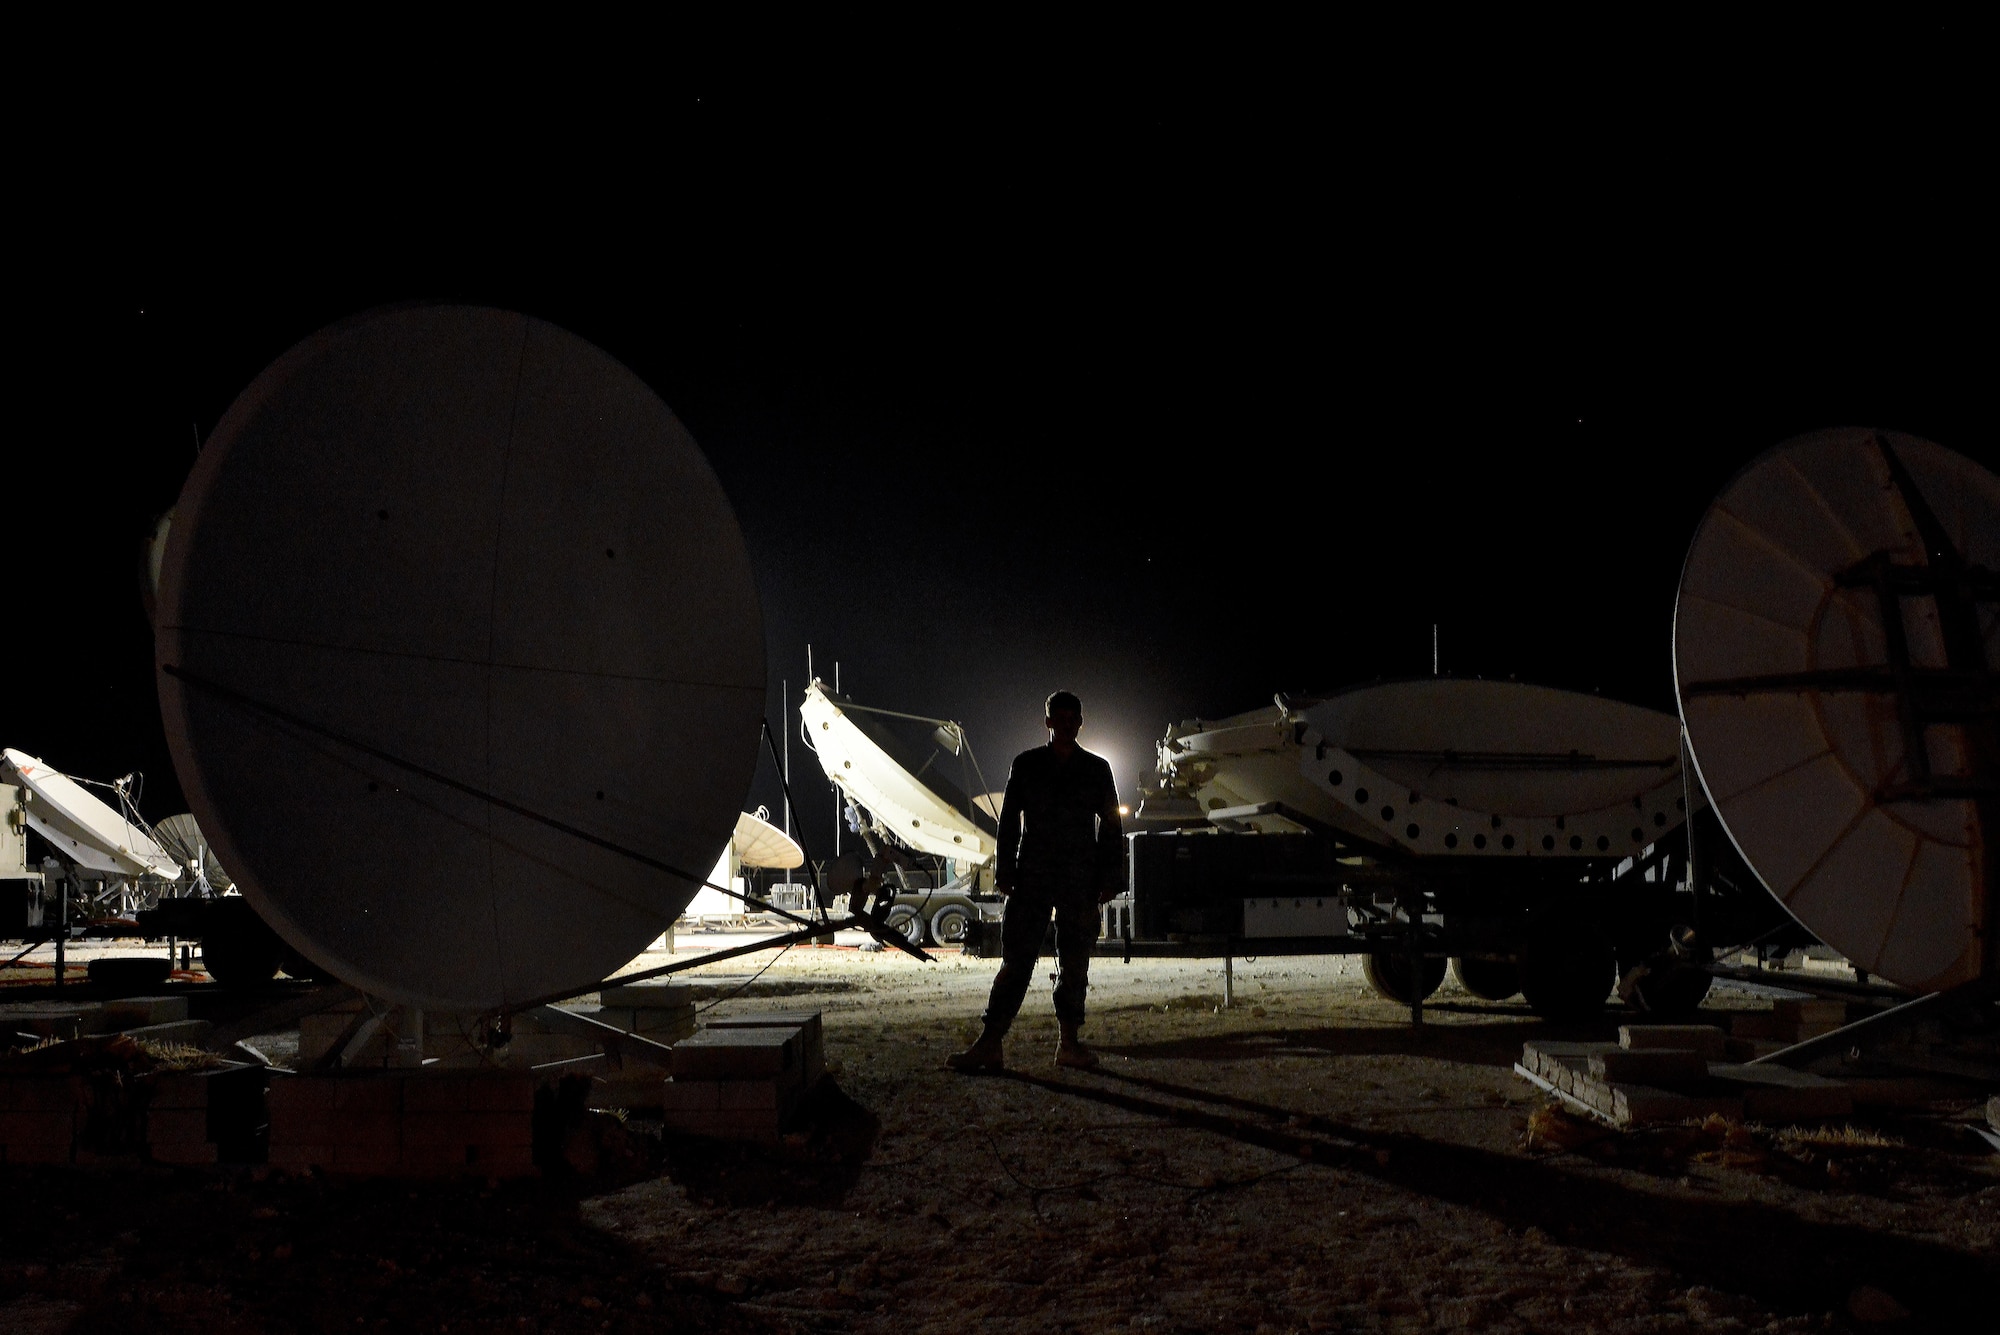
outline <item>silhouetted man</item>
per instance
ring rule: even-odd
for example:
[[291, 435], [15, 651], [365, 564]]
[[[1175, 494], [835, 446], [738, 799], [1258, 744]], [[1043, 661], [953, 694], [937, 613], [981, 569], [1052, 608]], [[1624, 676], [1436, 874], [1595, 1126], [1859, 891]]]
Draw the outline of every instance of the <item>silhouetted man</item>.
[[971, 1048], [946, 1059], [955, 1070], [1000, 1069], [1004, 1064], [1003, 1043], [1032, 979], [1052, 913], [1055, 921], [1059, 973], [1053, 1001], [1062, 1031], [1055, 1064], [1087, 1070], [1098, 1060], [1077, 1036], [1084, 1019], [1089, 957], [1100, 928], [1099, 907], [1121, 891], [1122, 831], [1112, 772], [1106, 760], [1075, 745], [1082, 719], [1080, 701], [1069, 691], [1056, 691], [1046, 702], [1047, 745], [1016, 756], [1007, 781], [999, 823], [995, 888], [1006, 897], [1002, 930], [1003, 962], [991, 990], [982, 1036]]

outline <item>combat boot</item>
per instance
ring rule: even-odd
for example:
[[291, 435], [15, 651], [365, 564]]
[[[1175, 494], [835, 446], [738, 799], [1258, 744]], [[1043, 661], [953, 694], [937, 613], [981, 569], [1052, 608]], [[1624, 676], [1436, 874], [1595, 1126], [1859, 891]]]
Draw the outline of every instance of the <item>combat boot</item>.
[[1004, 1069], [1003, 1039], [990, 1034], [984, 1034], [966, 1050], [948, 1055], [944, 1064], [949, 1069], [961, 1072], [998, 1071]]
[[1085, 1070], [1096, 1068], [1099, 1064], [1098, 1056], [1081, 1041], [1078, 1035], [1079, 1026], [1065, 1023], [1061, 1027], [1061, 1036], [1054, 1060], [1058, 1067]]

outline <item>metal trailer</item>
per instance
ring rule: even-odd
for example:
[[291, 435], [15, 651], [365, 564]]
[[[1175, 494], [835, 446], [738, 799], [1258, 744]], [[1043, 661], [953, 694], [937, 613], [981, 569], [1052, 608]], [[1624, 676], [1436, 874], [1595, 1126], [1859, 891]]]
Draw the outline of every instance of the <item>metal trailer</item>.
[[[1474, 996], [1497, 1001], [1520, 995], [1541, 1015], [1570, 1021], [1599, 1013], [1614, 989], [1631, 1004], [1666, 1017], [1691, 1010], [1705, 996], [1711, 977], [1699, 967], [1722, 945], [1811, 941], [1772, 901], [1683, 777], [1677, 719], [1602, 698], [1506, 682], [1472, 682], [1439, 677], [1364, 687], [1319, 699], [1278, 698], [1274, 706], [1222, 720], [1178, 724], [1159, 747], [1159, 787], [1146, 792], [1137, 832], [1128, 837], [1128, 891], [1106, 907], [1098, 955], [1221, 959], [1227, 996], [1237, 956], [1358, 954], [1377, 993], [1410, 1006], [1414, 1021], [1449, 969]], [[997, 952], [997, 931], [987, 930], [979, 949]]]

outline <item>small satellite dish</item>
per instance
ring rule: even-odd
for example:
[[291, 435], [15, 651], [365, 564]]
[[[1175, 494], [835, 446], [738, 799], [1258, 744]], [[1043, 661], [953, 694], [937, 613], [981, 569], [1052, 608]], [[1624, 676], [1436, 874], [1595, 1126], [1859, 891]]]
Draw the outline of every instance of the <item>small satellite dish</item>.
[[161, 847], [188, 869], [190, 885], [197, 872], [216, 893], [226, 893], [234, 888], [234, 883], [216, 856], [191, 813], [180, 813], [163, 819], [154, 825], [154, 834]]
[[2000, 477], [1963, 457], [1923, 439], [1892, 432], [1845, 428], [1802, 436], [1776, 446], [1736, 477], [1711, 506], [1695, 535], [1683, 570], [1674, 629], [1676, 686], [1696, 769], [1730, 837], [1769, 889], [1808, 930], [1871, 973], [1916, 990], [1944, 990], [1994, 969], [1996, 837], [2000, 837], [2000, 687]]
[[669, 408], [633, 373], [584, 339], [522, 314], [462, 306], [419, 306], [369, 313], [312, 335], [258, 376], [218, 424], [178, 500], [165, 554], [155, 623], [158, 688], [175, 767], [202, 830], [252, 906], [288, 944], [331, 973], [393, 1003], [476, 1012], [588, 985], [633, 957], [673, 921], [728, 840], [754, 765], [766, 685], [761, 616], [741, 532], [713, 471]]
[[802, 846], [780, 828], [752, 813], [744, 812], [738, 815], [733, 835], [738, 863], [743, 866], [771, 869], [788, 870], [802, 866], [805, 860]]

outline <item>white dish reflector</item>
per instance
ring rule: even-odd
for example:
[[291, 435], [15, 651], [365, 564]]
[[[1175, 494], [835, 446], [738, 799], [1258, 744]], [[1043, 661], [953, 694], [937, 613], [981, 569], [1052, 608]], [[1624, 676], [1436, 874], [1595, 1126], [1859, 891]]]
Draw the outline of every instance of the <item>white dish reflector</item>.
[[1971, 980], [1993, 966], [1985, 935], [1994, 929], [1994, 838], [2000, 813], [1995, 667], [2000, 665], [2000, 478], [1960, 455], [1914, 436], [1849, 428], [1801, 436], [1775, 447], [1738, 475], [1703, 517], [1684, 567], [1675, 621], [1675, 681], [1697, 771], [1733, 841], [1770, 890], [1803, 925], [1863, 969], [1915, 990], [1938, 990]]
[[23, 807], [28, 824], [62, 855], [87, 869], [127, 878], [148, 875], [176, 881], [182, 872], [182, 865], [140, 828], [71, 779], [35, 757], [13, 749], [0, 750], [0, 780], [25, 788]]
[[492, 309], [432, 305], [375, 312], [323, 330], [283, 356], [246, 389], [211, 436], [175, 508], [155, 615], [158, 681], [169, 744], [194, 815], [246, 898], [286, 941], [336, 976], [390, 1001], [442, 1010], [480, 1011], [588, 985], [632, 958], [673, 921], [728, 839], [755, 761], [766, 686], [761, 617], [742, 535], [716, 477], [681, 423], [640, 379], [592, 344], [540, 320]]

